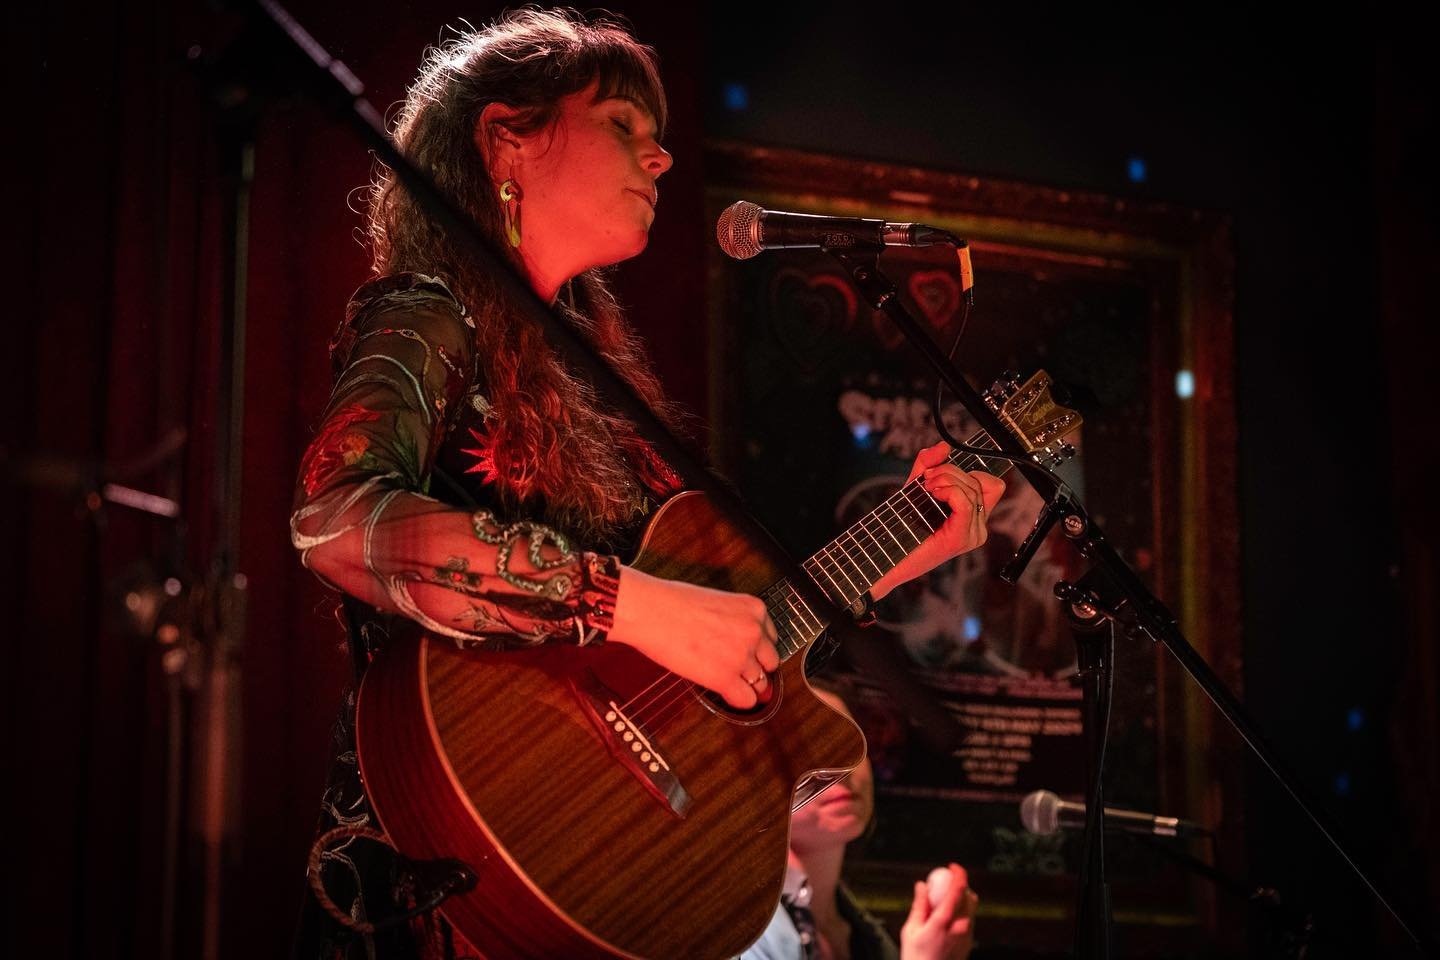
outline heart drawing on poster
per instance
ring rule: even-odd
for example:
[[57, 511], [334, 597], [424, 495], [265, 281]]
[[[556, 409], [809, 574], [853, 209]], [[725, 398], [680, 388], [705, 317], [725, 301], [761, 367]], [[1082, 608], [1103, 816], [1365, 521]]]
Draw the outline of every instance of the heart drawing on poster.
[[843, 350], [857, 314], [857, 297], [845, 279], [831, 274], [810, 274], [794, 268], [784, 268], [775, 272], [770, 284], [769, 302], [771, 326], [782, 349], [804, 374], [813, 374], [822, 368], [829, 357]]
[[908, 283], [909, 294], [936, 332], [943, 331], [954, 317], [959, 307], [961, 295], [959, 283], [953, 274], [944, 270], [923, 270], [911, 274]]

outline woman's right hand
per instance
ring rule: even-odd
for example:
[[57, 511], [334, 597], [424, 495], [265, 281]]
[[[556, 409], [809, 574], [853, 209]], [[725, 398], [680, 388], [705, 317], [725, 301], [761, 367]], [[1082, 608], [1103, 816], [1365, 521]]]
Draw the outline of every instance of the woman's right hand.
[[768, 692], [768, 673], [778, 668], [777, 632], [763, 601], [753, 596], [724, 591], [657, 577], [624, 565], [621, 569], [613, 625], [608, 635], [610, 641], [627, 644], [670, 671], [714, 691], [736, 709], [750, 709]]

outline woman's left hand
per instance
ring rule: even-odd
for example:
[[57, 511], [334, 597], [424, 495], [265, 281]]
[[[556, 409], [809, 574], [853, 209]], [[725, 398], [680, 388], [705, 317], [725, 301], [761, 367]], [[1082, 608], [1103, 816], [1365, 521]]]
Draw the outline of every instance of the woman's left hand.
[[951, 448], [944, 441], [920, 451], [906, 482], [922, 476], [924, 488], [951, 512], [939, 528], [872, 588], [872, 596], [877, 601], [899, 584], [919, 576], [956, 556], [982, 546], [988, 535], [988, 523], [991, 513], [1005, 491], [1005, 482], [997, 476], [981, 471], [965, 471], [947, 461]]
[[935, 550], [942, 554], [941, 562], [982, 545], [987, 538], [989, 516], [1005, 491], [1005, 483], [1001, 478], [982, 471], [965, 471], [946, 461], [951, 449], [944, 441], [920, 451], [906, 483], [922, 475], [924, 488], [936, 499], [949, 508], [950, 516], [932, 536]]

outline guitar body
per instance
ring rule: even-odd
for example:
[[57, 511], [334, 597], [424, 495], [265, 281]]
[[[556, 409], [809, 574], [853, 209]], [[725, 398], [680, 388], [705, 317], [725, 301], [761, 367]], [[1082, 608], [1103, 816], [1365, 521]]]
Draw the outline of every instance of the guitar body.
[[[814, 696], [803, 677], [804, 654], [782, 661], [769, 705], [741, 714], [619, 643], [587, 648], [551, 646], [508, 652], [469, 651], [417, 631], [417, 636], [393, 638], [366, 671], [357, 709], [357, 740], [363, 781], [379, 821], [401, 851], [411, 859], [458, 858], [477, 871], [478, 886], [447, 901], [442, 908], [455, 927], [489, 957], [576, 957], [723, 958], [739, 954], [763, 932], [777, 904], [786, 868], [790, 815], [799, 784], [830, 783], [862, 761], [866, 745], [856, 725]], [[782, 577], [697, 492], [670, 499], [651, 521], [634, 566], [656, 575], [756, 595]]]

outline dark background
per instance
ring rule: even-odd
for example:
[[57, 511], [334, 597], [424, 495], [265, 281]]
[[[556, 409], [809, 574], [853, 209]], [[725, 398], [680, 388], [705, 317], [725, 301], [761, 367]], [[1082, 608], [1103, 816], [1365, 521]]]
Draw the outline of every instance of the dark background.
[[[1237, 258], [1235, 315], [1246, 703], [1382, 878], [1421, 916], [1440, 914], [1440, 746], [1440, 632], [1429, 399], [1436, 366], [1429, 345], [1440, 210], [1433, 54], [1421, 46], [1419, 24], [1383, 12], [1257, 20], [1196, 3], [1168, 13], [1063, 13], [1034, 5], [1000, 15], [980, 5], [667, 5], [648, 1], [619, 7], [662, 55], [674, 116], [668, 144], [674, 155], [649, 253], [619, 270], [619, 287], [675, 395], [702, 411], [705, 400], [703, 138], [734, 138], [1171, 202], [1232, 214]], [[85, 7], [38, 6], [12, 25], [8, 111], [10, 304], [5, 378], [3, 603], [13, 614], [5, 671], [9, 844], [4, 930], [9, 954], [96, 957], [157, 955], [165, 702], [155, 646], [126, 636], [108, 617], [116, 578], [141, 556], [180, 572], [205, 569], [215, 537], [214, 450], [222, 181], [216, 135], [184, 51], [193, 43], [216, 50], [234, 26], [198, 7], [161, 1]], [[231, 820], [221, 943], [226, 957], [282, 955], [298, 905], [333, 711], [347, 670], [328, 598], [291, 552], [285, 523], [295, 466], [328, 390], [324, 343], [367, 266], [346, 197], [368, 177], [368, 159], [354, 138], [311, 105], [278, 100], [260, 118], [253, 217], [240, 569], [249, 577], [236, 807]], [[1318, 955], [1399, 954], [1399, 932], [1258, 768], [1248, 777], [1243, 810], [1250, 875], [1316, 912]], [[443, 24], [491, 17], [492, 5], [300, 2], [291, 8], [318, 40], [357, 72], [378, 107], [394, 102]], [[46, 487], [21, 480], [40, 454], [83, 464], [127, 464], [175, 425], [193, 440], [176, 461], [133, 470], [127, 481], [183, 501], [186, 536], [117, 507], [86, 517], [83, 472], [49, 471]], [[181, 901], [185, 917], [197, 910], [193, 876]], [[1131, 178], [1131, 158], [1144, 160], [1144, 182]]]

